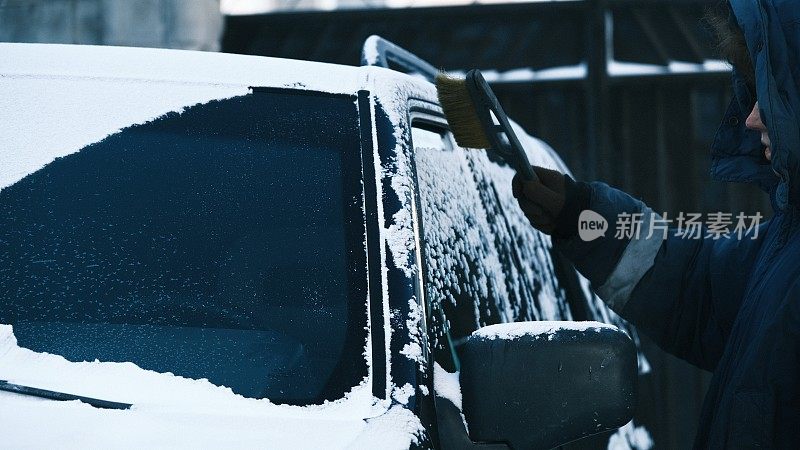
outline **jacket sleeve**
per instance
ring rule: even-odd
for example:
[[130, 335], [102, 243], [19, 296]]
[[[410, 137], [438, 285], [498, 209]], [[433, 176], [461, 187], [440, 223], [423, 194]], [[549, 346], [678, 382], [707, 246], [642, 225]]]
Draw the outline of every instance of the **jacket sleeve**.
[[[553, 238], [554, 246], [572, 261], [583, 275], [591, 281], [593, 289], [613, 310], [634, 324], [666, 351], [706, 370], [713, 370], [720, 358], [743, 297], [748, 277], [755, 260], [767, 223], [739, 239], [735, 235], [728, 238], [689, 238], [678, 235], [676, 229], [669, 229], [667, 237], [659, 230], [648, 237], [651, 222], [661, 218], [643, 203], [620, 191], [602, 183], [577, 183], [586, 194], [585, 206], [602, 216], [609, 223], [605, 235], [591, 241], [583, 241], [578, 234]], [[617, 236], [615, 226], [621, 213], [640, 214], [640, 234], [628, 237]], [[577, 222], [577, 217], [573, 215], [569, 220]]]

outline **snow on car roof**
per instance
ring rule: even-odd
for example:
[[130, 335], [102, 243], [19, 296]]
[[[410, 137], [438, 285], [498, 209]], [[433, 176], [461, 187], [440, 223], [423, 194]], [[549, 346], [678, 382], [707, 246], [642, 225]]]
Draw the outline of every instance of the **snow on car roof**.
[[311, 90], [340, 93], [355, 93], [359, 87], [359, 67], [286, 59], [255, 56], [165, 49], [51, 44], [30, 44], [0, 43], [0, 74], [3, 78], [27, 76], [79, 77], [101, 80], [107, 78], [135, 80], [145, 80], [183, 84], [208, 84], [233, 87], [263, 86], [280, 87], [300, 87]]
[[0, 158], [4, 163], [0, 168], [0, 189], [5, 188], [56, 159], [73, 153], [126, 127], [147, 122], [167, 113], [182, 111], [189, 106], [248, 94], [250, 86], [291, 88], [326, 92], [355, 94], [368, 73], [385, 69], [365, 68], [272, 58], [188, 51], [137, 48], [39, 44], [0, 44], [0, 98]]

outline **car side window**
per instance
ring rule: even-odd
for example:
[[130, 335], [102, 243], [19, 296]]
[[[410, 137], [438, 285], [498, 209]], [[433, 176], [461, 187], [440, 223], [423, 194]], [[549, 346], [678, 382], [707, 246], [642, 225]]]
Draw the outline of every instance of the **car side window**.
[[20, 347], [64, 356], [67, 360], [131, 362], [144, 369], [207, 380], [246, 397], [267, 398], [276, 403], [311, 404], [340, 398], [368, 374], [367, 361], [361, 357], [367, 337], [367, 283], [359, 123], [356, 97], [283, 89], [256, 88], [250, 94], [202, 103], [123, 130], [53, 162], [0, 192], [0, 324], [10, 324]]
[[[488, 218], [488, 225], [494, 238], [506, 284], [506, 290], [513, 314], [508, 321], [549, 320], [573, 320], [573, 315], [567, 300], [564, 281], [560, 277], [554, 262], [554, 255], [550, 238], [532, 227], [513, 196], [511, 182], [515, 173], [513, 169], [498, 158], [493, 158], [491, 152], [480, 150], [464, 150], [476, 180], [478, 191]], [[572, 292], [581, 296], [580, 301], [584, 302], [583, 293]]]
[[[495, 247], [492, 231], [464, 150], [457, 148], [446, 130], [416, 123], [412, 128], [412, 138], [416, 155], [416, 167], [420, 198], [423, 240], [424, 276], [427, 297], [434, 328], [437, 320], [445, 320], [437, 311], [446, 318], [440, 333], [449, 333], [453, 343], [458, 343], [478, 328], [487, 324], [503, 322], [513, 315], [509, 305], [502, 300], [507, 298], [500, 259]], [[439, 351], [449, 351], [442, 336], [434, 336], [434, 348]]]
[[433, 312], [439, 304], [448, 321], [451, 336], [457, 344], [478, 327], [496, 323], [530, 320], [570, 320], [572, 316], [551, 257], [551, 244], [549, 238], [531, 227], [518, 207], [511, 191], [510, 181], [515, 173], [511, 168], [496, 160], [486, 151], [458, 148], [447, 130], [417, 123], [412, 128], [421, 206], [426, 292]]

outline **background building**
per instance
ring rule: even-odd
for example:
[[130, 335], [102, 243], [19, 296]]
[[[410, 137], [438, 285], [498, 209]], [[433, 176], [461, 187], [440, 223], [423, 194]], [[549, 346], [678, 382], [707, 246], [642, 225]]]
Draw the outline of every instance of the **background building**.
[[223, 23], [219, 0], [0, 0], [0, 41], [11, 42], [31, 42], [173, 48], [213, 51], [219, 50]]

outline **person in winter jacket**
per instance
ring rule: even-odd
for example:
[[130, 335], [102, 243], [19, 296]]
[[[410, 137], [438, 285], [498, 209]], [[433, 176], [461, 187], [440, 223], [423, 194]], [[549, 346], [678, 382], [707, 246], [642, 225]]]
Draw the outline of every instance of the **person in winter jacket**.
[[[601, 182], [577, 182], [557, 172], [535, 167], [540, 179], [536, 182], [513, 181], [514, 194], [533, 226], [552, 235], [554, 247], [574, 262], [577, 269], [591, 281], [594, 290], [609, 306], [652, 338], [662, 349], [714, 374], [704, 403], [694, 447], [700, 449], [800, 448], [800, 210], [800, 31], [800, 2], [781, 0], [730, 0], [729, 7], [733, 33], [723, 36], [723, 45], [741, 47], [737, 57], [732, 57], [734, 96], [712, 145], [712, 176], [723, 181], [755, 182], [770, 194], [775, 216], [744, 234], [687, 239], [680, 229], [670, 229], [668, 233], [649, 233], [650, 224], [662, 221], [647, 205]], [[641, 217], [639, 234], [609, 232], [592, 240], [581, 239], [577, 223], [585, 209], [599, 214], [613, 227], [620, 217]]]

